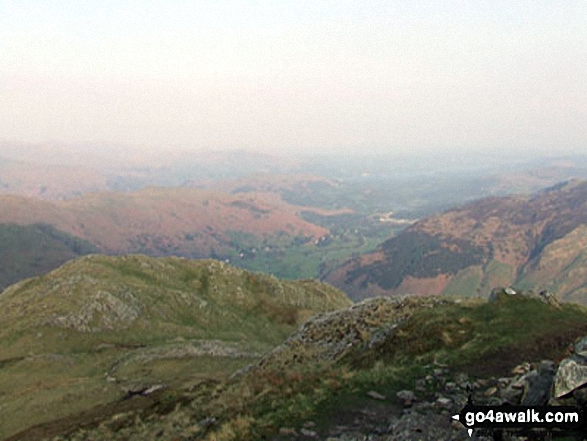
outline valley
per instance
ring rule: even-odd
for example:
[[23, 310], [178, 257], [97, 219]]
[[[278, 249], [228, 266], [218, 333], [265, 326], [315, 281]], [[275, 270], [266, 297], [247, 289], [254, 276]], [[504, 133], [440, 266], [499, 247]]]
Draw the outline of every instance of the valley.
[[[242, 175], [229, 178], [221, 171], [238, 165], [221, 155], [195, 180], [193, 168], [145, 168], [107, 182], [106, 188], [83, 187], [70, 180], [78, 192], [46, 188], [42, 193], [29, 191], [37, 184], [12, 184], [0, 197], [0, 281], [5, 289], [0, 295], [0, 388], [0, 440], [150, 439], [259, 440], [347, 439], [343, 435], [396, 437], [421, 417], [439, 418], [439, 435], [460, 437], [459, 427], [446, 425], [438, 415], [463, 405], [465, 378], [474, 382], [480, 401], [497, 380], [525, 362], [535, 370], [542, 358], [561, 362], [570, 343], [587, 334], [587, 278], [585, 256], [587, 186], [580, 178], [558, 182], [559, 175], [582, 176], [581, 162], [506, 177], [492, 168], [475, 177], [476, 168], [431, 173], [417, 169], [412, 177], [393, 176], [401, 167], [379, 174], [365, 174], [365, 163], [335, 168], [304, 163], [307, 173], [284, 173], [277, 163], [258, 156]], [[424, 410], [407, 419], [402, 416], [401, 391], [416, 390]], [[499, 287], [512, 287], [517, 295], [487, 299]], [[460, 385], [454, 392], [441, 392], [450, 381]], [[548, 303], [537, 292], [548, 292], [555, 303]], [[438, 375], [448, 376], [441, 382], [424, 380]], [[17, 175], [3, 174], [0, 178], [14, 182]], [[449, 401], [434, 401], [444, 393]]]
[[[5, 184], [0, 192], [0, 224], [27, 227], [36, 224], [50, 225], [58, 234], [81, 240], [96, 252], [109, 254], [142, 253], [153, 256], [180, 256], [190, 258], [215, 258], [252, 271], [260, 271], [289, 279], [321, 278], [351, 292], [357, 288], [338, 280], [348, 259], [377, 251], [380, 245], [420, 219], [479, 198], [517, 193], [528, 194], [567, 178], [587, 176], [587, 161], [581, 157], [510, 162], [492, 159], [481, 164], [465, 161], [460, 164], [434, 157], [419, 160], [381, 156], [367, 156], [352, 160], [344, 157], [322, 157], [280, 158], [244, 152], [221, 152], [201, 158], [180, 152], [162, 157], [99, 148], [91, 149], [84, 156], [72, 154], [67, 147], [46, 145], [28, 146], [26, 151], [5, 142], [0, 160], [0, 180]], [[14, 253], [24, 246], [0, 239], [0, 252], [5, 250], [17, 272], [7, 269], [0, 273], [0, 286], [55, 268], [65, 260], [48, 258], [34, 265]], [[459, 275], [454, 285], [471, 279], [473, 271]], [[443, 283], [430, 280], [433, 293]], [[91, 177], [100, 175], [100, 185]], [[523, 170], [512, 175], [510, 168]], [[497, 280], [510, 280], [500, 276]]]

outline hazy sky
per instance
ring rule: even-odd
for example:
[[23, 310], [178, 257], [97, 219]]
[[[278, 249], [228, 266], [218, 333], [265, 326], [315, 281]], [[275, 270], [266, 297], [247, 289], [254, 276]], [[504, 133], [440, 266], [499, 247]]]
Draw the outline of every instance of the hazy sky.
[[71, 143], [87, 141], [174, 148], [248, 148], [269, 152], [285, 149], [304, 151], [390, 151], [460, 149], [479, 149], [543, 151], [551, 147], [563, 151], [587, 152], [587, 0], [346, 1], [342, 0], [284, 1], [54, 1], [0, 0], [0, 139], [31, 142], [60, 141]]

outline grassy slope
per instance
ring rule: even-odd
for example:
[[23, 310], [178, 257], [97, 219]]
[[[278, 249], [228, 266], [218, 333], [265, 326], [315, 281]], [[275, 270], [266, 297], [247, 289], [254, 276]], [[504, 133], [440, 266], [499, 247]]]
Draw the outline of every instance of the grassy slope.
[[[140, 415], [133, 413], [118, 419], [107, 419], [98, 429], [79, 431], [67, 439], [152, 439], [154, 432], [167, 439], [196, 437], [213, 441], [271, 439], [280, 427], [300, 427], [305, 420], [318, 421], [317, 431], [324, 425], [334, 424], [335, 416], [364, 405], [366, 390], [381, 390], [391, 397], [402, 388], [413, 388], [414, 378], [422, 375], [426, 366], [434, 362], [445, 363], [454, 371], [466, 372], [473, 376], [502, 376], [518, 363], [548, 358], [556, 360], [562, 357], [568, 344], [576, 337], [587, 334], [587, 308], [568, 304], [559, 309], [529, 298], [503, 297], [491, 304], [479, 299], [463, 301], [424, 298], [399, 301], [379, 299], [311, 321], [249, 371], [230, 382], [203, 388], [185, 397], [185, 402], [168, 414], [157, 413]], [[212, 416], [217, 420], [211, 427], [193, 423]], [[347, 345], [349, 337], [356, 343]], [[388, 411], [394, 410], [390, 402]]]
[[189, 387], [203, 380], [218, 378], [255, 359], [282, 340], [300, 323], [315, 312], [344, 306], [351, 303], [343, 294], [326, 285], [310, 281], [288, 282], [234, 268], [217, 261], [193, 261], [177, 258], [155, 259], [137, 255], [114, 257], [91, 255], [72, 261], [44, 276], [23, 281], [6, 289], [0, 296], [0, 393], [3, 397], [0, 415], [0, 439], [34, 424], [56, 419], [120, 399], [129, 390], [140, 389], [156, 384], [166, 384], [168, 391]]

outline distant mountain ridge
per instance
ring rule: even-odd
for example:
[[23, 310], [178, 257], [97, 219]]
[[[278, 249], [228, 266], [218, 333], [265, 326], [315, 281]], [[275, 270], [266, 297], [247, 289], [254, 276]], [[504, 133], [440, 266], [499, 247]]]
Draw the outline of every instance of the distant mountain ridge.
[[0, 156], [0, 194], [15, 194], [23, 196], [57, 200], [79, 196], [84, 193], [94, 191], [104, 191], [108, 189], [108, 176], [92, 167], [86, 166], [43, 164], [10, 159]]
[[572, 180], [547, 189], [529, 197], [517, 196], [486, 198], [424, 219], [409, 227], [397, 236], [383, 243], [376, 251], [350, 260], [326, 276], [325, 280], [342, 289], [356, 299], [377, 295], [418, 294], [454, 294], [480, 296], [487, 295], [492, 287], [499, 285], [512, 285], [527, 289], [547, 289], [556, 292], [563, 299], [587, 303], [587, 253], [584, 248], [587, 243], [587, 181]]
[[87, 240], [104, 252], [115, 253], [144, 253], [155, 256], [176, 255], [188, 257], [208, 257], [220, 254], [230, 247], [229, 231], [238, 231], [258, 236], [283, 234], [292, 236], [319, 237], [329, 233], [327, 229], [306, 221], [297, 214], [300, 208], [285, 202], [277, 195], [272, 193], [248, 193], [230, 194], [220, 191], [196, 188], [150, 188], [128, 193], [107, 192], [87, 194], [75, 199], [64, 201], [47, 201], [11, 195], [0, 196], [0, 223], [12, 223], [23, 225], [34, 223], [45, 223], [74, 236]]
[[306, 173], [299, 159], [291, 158], [285, 159], [264, 154], [242, 151], [209, 151], [204, 155], [197, 151], [147, 151], [143, 149], [118, 146], [84, 145], [80, 146], [16, 144], [0, 140], [0, 194], [12, 194], [49, 200], [61, 200], [74, 198], [90, 192], [103, 191], [129, 191], [138, 190], [151, 186], [176, 187], [190, 186], [193, 180], [208, 182], [239, 178], [253, 174], [275, 174]]

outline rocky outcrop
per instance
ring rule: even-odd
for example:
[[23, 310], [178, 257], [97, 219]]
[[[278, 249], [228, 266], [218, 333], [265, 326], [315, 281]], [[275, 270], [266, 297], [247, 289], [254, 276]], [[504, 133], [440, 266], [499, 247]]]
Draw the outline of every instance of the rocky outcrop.
[[570, 399], [576, 399], [582, 403], [587, 401], [587, 335], [573, 344], [571, 351], [571, 355], [563, 360], [559, 365], [554, 381], [554, 398], [567, 401]]
[[[525, 362], [513, 368], [508, 377], [471, 378], [467, 373], [451, 370], [446, 366], [435, 364], [426, 366], [427, 375], [415, 380], [413, 389], [399, 391], [395, 397], [387, 397], [380, 391], [371, 391], [366, 395], [376, 401], [390, 402], [401, 408], [400, 414], [375, 412], [367, 408], [357, 411], [355, 418], [345, 425], [332, 426], [324, 433], [320, 434], [314, 431], [311, 436], [292, 429], [280, 431], [281, 436], [275, 439], [300, 441], [312, 439], [330, 441], [460, 441], [475, 439], [480, 441], [501, 440], [515, 441], [542, 440], [548, 434], [540, 429], [531, 429], [524, 432], [514, 430], [506, 431], [499, 429], [482, 431], [477, 429], [471, 438], [462, 424], [452, 419], [469, 401], [477, 405], [521, 405], [525, 406], [568, 405], [585, 408], [587, 401], [587, 336], [580, 339], [572, 346], [570, 355], [557, 364], [549, 359], [534, 363]], [[580, 439], [581, 434], [553, 432], [550, 436], [576, 436]]]
[[387, 298], [383, 297], [365, 300], [348, 308], [329, 312], [320, 313], [312, 317], [282, 344], [278, 346], [266, 356], [256, 366], [249, 366], [234, 374], [234, 378], [248, 372], [257, 372], [267, 366], [274, 370], [277, 365], [286, 368], [311, 362], [323, 362], [332, 363], [340, 359], [355, 347], [362, 345], [369, 349], [388, 339], [403, 321], [407, 318], [416, 310], [455, 302], [451, 299], [430, 297], [407, 297]]
[[530, 298], [534, 298], [539, 300], [547, 304], [555, 307], [560, 308], [561, 304], [557, 296], [553, 294], [547, 290], [540, 291], [539, 293], [536, 293], [532, 290], [516, 290], [511, 287], [502, 288], [504, 287], [499, 287], [493, 289], [490, 294], [488, 300], [489, 302], [493, 302], [497, 301], [501, 298], [509, 296], [514, 296]]
[[[316, 433], [311, 438], [295, 431], [289, 433], [290, 437], [276, 438], [300, 441], [311, 439], [330, 441], [463, 441], [472, 439], [482, 441], [500, 440], [521, 441], [544, 439], [545, 433], [537, 429], [523, 433], [514, 431], [488, 431], [476, 430], [470, 438], [463, 425], [450, 417], [464, 408], [470, 396], [473, 403], [479, 405], [499, 405], [504, 404], [533, 406], [560, 403], [551, 397], [555, 365], [552, 361], [546, 360], [535, 364], [525, 363], [516, 367], [508, 377], [474, 379], [464, 373], [452, 371], [445, 367], [434, 365], [427, 366], [428, 374], [416, 380], [413, 389], [400, 391], [395, 398], [395, 404], [403, 407], [399, 415], [377, 413], [366, 409], [357, 413], [357, 417], [349, 424], [333, 426], [323, 436]], [[576, 401], [571, 401], [565, 403], [581, 405]]]

